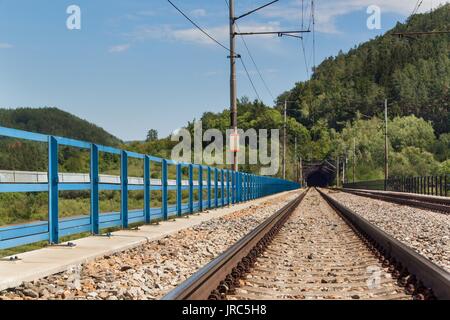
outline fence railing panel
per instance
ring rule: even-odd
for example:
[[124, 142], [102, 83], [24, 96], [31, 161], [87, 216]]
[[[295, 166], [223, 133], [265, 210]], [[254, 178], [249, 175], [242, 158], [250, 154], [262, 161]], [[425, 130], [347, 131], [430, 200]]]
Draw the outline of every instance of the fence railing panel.
[[[48, 221], [34, 221], [12, 225], [0, 225], [0, 250], [46, 240], [53, 244], [59, 243], [62, 237], [80, 233], [99, 234], [102, 229], [114, 227], [127, 228], [134, 223], [148, 223], [160, 219], [168, 220], [173, 214], [179, 216], [213, 208], [217, 208], [285, 191], [297, 189], [300, 184], [275, 178], [265, 177], [195, 164], [181, 163], [152, 156], [67, 138], [33, 133], [9, 128], [0, 127], [0, 137], [33, 141], [47, 144], [48, 172], [9, 171], [0, 169], [0, 193], [31, 193], [48, 192]], [[62, 173], [58, 171], [58, 146], [67, 146], [90, 150], [89, 173]], [[60, 218], [61, 191], [81, 192], [88, 191], [90, 208], [87, 214]], [[101, 192], [120, 192], [120, 204], [114, 212], [101, 212], [100, 204]], [[103, 155], [119, 157], [120, 175], [101, 174], [100, 169]], [[143, 191], [143, 206], [140, 210], [129, 207], [129, 192]], [[129, 164], [133, 159], [142, 160], [143, 177], [129, 177]], [[152, 199], [152, 192], [161, 192], [161, 207], [152, 206], [157, 199]], [[169, 166], [176, 168], [175, 180], [169, 179]], [[152, 179], [152, 170], [156, 166], [161, 169], [156, 178]], [[176, 195], [176, 201], [169, 205], [169, 191]], [[187, 172], [187, 179], [183, 179], [183, 167]], [[183, 190], [187, 195], [187, 202], [183, 202]], [[197, 192], [197, 200], [194, 204], [194, 192]], [[194, 169], [198, 173], [194, 178]]]
[[394, 177], [387, 180], [381, 180], [363, 181], [352, 183], [348, 183], [344, 184], [344, 188], [392, 191], [427, 195], [442, 196], [450, 196], [450, 174], [439, 176], [404, 177]]

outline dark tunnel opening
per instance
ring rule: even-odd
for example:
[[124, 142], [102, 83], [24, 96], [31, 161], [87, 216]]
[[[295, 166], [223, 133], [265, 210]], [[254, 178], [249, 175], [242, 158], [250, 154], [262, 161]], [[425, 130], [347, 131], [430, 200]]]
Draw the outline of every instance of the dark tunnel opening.
[[311, 172], [307, 177], [306, 181], [308, 186], [313, 187], [327, 187], [333, 182], [334, 178], [334, 174], [326, 171], [318, 170], [317, 171]]

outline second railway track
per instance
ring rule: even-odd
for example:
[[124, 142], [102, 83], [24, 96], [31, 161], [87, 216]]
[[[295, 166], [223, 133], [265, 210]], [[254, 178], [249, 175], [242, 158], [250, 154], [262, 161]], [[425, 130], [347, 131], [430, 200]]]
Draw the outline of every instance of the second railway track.
[[360, 196], [389, 202], [423, 209], [432, 211], [439, 212], [446, 214], [450, 214], [450, 198], [444, 197], [421, 195], [408, 193], [394, 192], [387, 192], [370, 190], [366, 190], [348, 189], [345, 188], [340, 191]]
[[209, 264], [200, 270], [184, 283], [167, 295], [164, 299], [226, 299], [230, 300], [287, 299], [301, 300], [314, 299], [450, 299], [450, 277], [448, 273], [362, 219], [355, 216], [341, 205], [317, 190], [312, 189], [302, 194], [296, 202], [292, 202]]

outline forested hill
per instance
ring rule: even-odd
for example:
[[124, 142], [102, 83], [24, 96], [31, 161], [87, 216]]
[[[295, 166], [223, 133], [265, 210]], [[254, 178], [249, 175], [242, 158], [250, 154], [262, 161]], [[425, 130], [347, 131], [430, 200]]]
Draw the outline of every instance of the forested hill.
[[61, 136], [100, 144], [110, 146], [115, 146], [121, 144], [120, 140], [103, 129], [85, 120], [79, 118], [69, 113], [56, 108], [20, 108], [16, 109], [0, 109], [0, 126], [24, 130], [34, 132]]
[[450, 31], [450, 3], [430, 13], [414, 15], [404, 24], [400, 23], [386, 34], [356, 47], [345, 54], [341, 52], [335, 57], [330, 57], [317, 67], [311, 80], [299, 83], [292, 89], [279, 97], [279, 103], [286, 99], [299, 101], [289, 107], [299, 111], [290, 113], [300, 122], [310, 128], [319, 119], [326, 119], [330, 126], [341, 130], [346, 121], [354, 119], [357, 112], [370, 116], [382, 114], [384, 98], [388, 98], [390, 117], [414, 114], [432, 122], [436, 134], [449, 132], [450, 120], [449, 106], [450, 100], [450, 34], [416, 36], [400, 38], [391, 34], [397, 32], [436, 31]]

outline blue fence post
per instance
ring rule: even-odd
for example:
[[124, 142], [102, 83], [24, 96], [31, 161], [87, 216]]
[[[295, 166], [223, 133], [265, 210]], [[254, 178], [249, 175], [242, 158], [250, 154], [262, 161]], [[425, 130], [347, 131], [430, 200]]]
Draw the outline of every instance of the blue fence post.
[[238, 203], [239, 202], [238, 195], [238, 172], [234, 172], [234, 186], [235, 188], [234, 193], [235, 203]]
[[253, 200], [254, 198], [254, 177], [252, 173], [250, 176], [250, 199]]
[[245, 198], [246, 201], [250, 200], [250, 174], [246, 173], [245, 176], [246, 180], [247, 190]]
[[242, 202], [245, 202], [246, 200], [246, 174], [244, 173], [242, 173]]
[[121, 207], [122, 227], [124, 228], [128, 228], [128, 155], [126, 151], [122, 151], [121, 154]]
[[237, 174], [237, 201], [238, 203], [241, 202], [241, 174], [239, 171]]
[[231, 199], [233, 205], [235, 202], [235, 172], [233, 171], [231, 171]]
[[252, 175], [250, 174], [248, 174], [248, 200], [251, 200], [252, 198]]
[[260, 197], [264, 197], [265, 196], [264, 193], [264, 187], [265, 179], [266, 178], [262, 177], [260, 179]]
[[242, 173], [240, 173], [240, 178], [239, 176], [240, 184], [240, 192], [239, 192], [240, 194], [239, 199], [240, 197], [240, 202], [244, 202], [244, 174]]
[[176, 196], [177, 206], [177, 216], [181, 216], [182, 214], [182, 168], [181, 164], [177, 164], [176, 169], [176, 188], [177, 192]]
[[245, 202], [245, 173], [241, 173], [241, 202]]
[[164, 220], [168, 220], [168, 167], [167, 160], [163, 159], [162, 162], [162, 211], [164, 219]]
[[255, 176], [253, 175], [251, 175], [251, 199], [253, 200], [255, 197]]
[[249, 200], [250, 186], [249, 182], [250, 182], [249, 178], [249, 174], [246, 173], [245, 176], [246, 191], [245, 194], [245, 201], [248, 201]]
[[260, 176], [256, 177], [256, 198], [260, 198], [260, 177], [258, 177]]
[[91, 188], [90, 193], [91, 193], [90, 197], [90, 201], [91, 223], [92, 225], [91, 230], [92, 234], [98, 235], [100, 231], [99, 224], [99, 155], [98, 146], [94, 144], [91, 145], [90, 166], [90, 180]]
[[249, 199], [249, 174], [245, 173], [245, 201], [248, 201]]
[[235, 193], [235, 202], [238, 203], [239, 203], [239, 172], [235, 172], [235, 181], [236, 185], [235, 186], [236, 188]]
[[246, 190], [247, 192], [246, 183], [246, 175], [244, 172], [242, 175], [242, 202], [245, 202], [246, 200]]
[[208, 205], [208, 209], [211, 209], [212, 204], [211, 201], [211, 167], [208, 167], [207, 170], [207, 185], [208, 189], [207, 191]]
[[146, 155], [144, 158], [144, 211], [145, 221], [147, 224], [151, 222], [151, 190], [150, 192], [151, 187], [150, 166], [150, 160], [149, 156]]
[[48, 196], [49, 224], [49, 240], [51, 244], [57, 244], [59, 241], [59, 227], [58, 214], [59, 210], [58, 205], [58, 198], [59, 190], [58, 186], [59, 182], [58, 173], [58, 143], [55, 137], [49, 135], [48, 140], [48, 186], [49, 192]]
[[221, 178], [221, 207], [224, 207], [225, 203], [225, 197], [224, 190], [225, 192], [224, 177], [224, 170], [222, 169], [220, 170]]
[[264, 196], [263, 193], [263, 182], [264, 178], [262, 177], [260, 177], [259, 180], [259, 197], [263, 197]]
[[203, 168], [200, 164], [198, 168], [198, 192], [199, 206], [199, 210], [200, 212], [203, 211]]
[[214, 185], [215, 203], [215, 208], [218, 208], [219, 203], [218, 202], [218, 170], [216, 167], [214, 170]]
[[194, 190], [193, 179], [193, 165], [191, 164], [189, 164], [189, 211], [191, 214], [194, 212], [193, 205], [194, 199], [194, 195], [193, 188]]
[[227, 203], [228, 207], [231, 204], [230, 199], [231, 201], [230, 188], [230, 170], [226, 170], [227, 174]]

